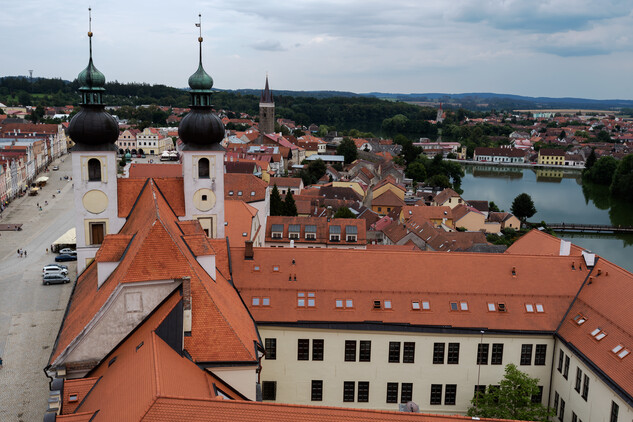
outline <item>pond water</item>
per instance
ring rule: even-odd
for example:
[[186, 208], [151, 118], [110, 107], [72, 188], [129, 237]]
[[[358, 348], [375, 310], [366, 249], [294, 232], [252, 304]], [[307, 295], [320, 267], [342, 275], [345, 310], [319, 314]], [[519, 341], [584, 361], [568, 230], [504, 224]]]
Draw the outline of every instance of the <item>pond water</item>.
[[[607, 187], [582, 185], [579, 171], [564, 170], [515, 168], [498, 166], [464, 165], [465, 175], [462, 182], [463, 198], [467, 200], [484, 200], [493, 201], [500, 209], [509, 211], [513, 200], [517, 195], [524, 192], [530, 194], [538, 211], [529, 221], [544, 221], [548, 223], [571, 223], [621, 225], [633, 226], [633, 204], [611, 199]], [[596, 253], [633, 273], [633, 235], [559, 233], [559, 236]]]

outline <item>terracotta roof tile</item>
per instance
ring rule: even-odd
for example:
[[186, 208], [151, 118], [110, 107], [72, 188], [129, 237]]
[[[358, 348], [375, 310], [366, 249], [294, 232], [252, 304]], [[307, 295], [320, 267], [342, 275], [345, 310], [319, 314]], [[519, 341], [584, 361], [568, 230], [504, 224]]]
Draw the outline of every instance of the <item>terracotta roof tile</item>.
[[[90, 377], [81, 379], [65, 380], [64, 385], [62, 401], [62, 409], [64, 414], [74, 413], [77, 408], [94, 386], [98, 379], [98, 377]], [[73, 400], [71, 401], [71, 396], [73, 396]]]
[[[561, 239], [551, 236], [536, 229], [533, 229], [520, 238], [505, 251], [506, 254], [516, 254], [543, 255], [558, 256], [560, 252]], [[570, 255], [579, 257], [582, 253], [583, 249], [571, 243]]]
[[[224, 191], [225, 199], [231, 199], [242, 200], [246, 202], [255, 202], [265, 200], [268, 186], [263, 180], [251, 174], [227, 173], [224, 177]], [[241, 197], [236, 194], [240, 191], [244, 193]]]
[[397, 196], [394, 192], [390, 190], [386, 190], [380, 196], [372, 198], [372, 206], [404, 206], [405, 204], [404, 200]]
[[253, 236], [252, 230], [253, 220], [257, 214], [258, 210], [251, 206], [240, 200], [233, 201], [225, 201], [225, 235], [228, 236], [231, 246], [244, 246], [246, 240], [252, 240]]
[[449, 188], [446, 188], [435, 196], [434, 201], [438, 204], [442, 204], [446, 202], [449, 198], [454, 197], [461, 197], [458, 193], [453, 190]]
[[161, 164], [157, 163], [153, 164], [137, 163], [131, 163], [129, 171], [129, 178], [139, 178], [146, 179], [150, 177], [159, 178], [170, 178], [175, 177], [177, 178], [182, 177], [182, 165], [178, 163], [168, 164]]

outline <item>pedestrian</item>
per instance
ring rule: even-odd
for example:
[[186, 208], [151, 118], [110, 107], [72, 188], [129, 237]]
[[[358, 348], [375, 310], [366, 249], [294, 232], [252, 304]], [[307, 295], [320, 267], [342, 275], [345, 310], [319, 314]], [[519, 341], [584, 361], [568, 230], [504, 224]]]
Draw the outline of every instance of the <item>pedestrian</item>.
[[28, 251], [24, 250], [24, 255], [25, 259], [27, 256], [27, 252]]
[[19, 248], [17, 251], [18, 258], [19, 257], [21, 256], [21, 252]]
[[39, 201], [37, 204], [37, 207], [39, 207]]
[[49, 252], [49, 250], [47, 247], [46, 249], [46, 254], [50, 253]]

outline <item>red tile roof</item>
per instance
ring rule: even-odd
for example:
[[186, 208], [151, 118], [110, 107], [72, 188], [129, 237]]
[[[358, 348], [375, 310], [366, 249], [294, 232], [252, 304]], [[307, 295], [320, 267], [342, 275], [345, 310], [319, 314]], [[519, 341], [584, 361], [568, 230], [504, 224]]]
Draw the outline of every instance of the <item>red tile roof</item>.
[[[266, 232], [265, 234], [266, 242], [279, 243], [290, 243], [289, 233], [291, 224], [299, 227], [299, 237], [294, 239], [294, 243], [339, 245], [343, 246], [348, 245], [367, 245], [365, 221], [361, 219], [345, 218], [333, 218], [328, 221], [328, 217], [300, 217], [278, 216], [269, 216], [266, 221]], [[354, 227], [356, 231], [357, 240], [352, 242], [346, 241], [346, 233], [347, 227]], [[330, 228], [333, 226], [339, 226], [340, 241], [330, 241]], [[315, 226], [316, 239], [312, 240], [307, 240], [305, 235], [307, 226]], [[282, 226], [282, 238], [272, 238], [272, 231], [273, 225]]]
[[[147, 180], [138, 178], [131, 179], [119, 178], [117, 182], [118, 210], [118, 216], [124, 218], [128, 216]], [[182, 176], [177, 178], [153, 178], [154, 183], [159, 189], [177, 216], [185, 216], [184, 191], [184, 184]]]
[[[224, 177], [224, 191], [225, 199], [231, 199], [242, 200], [246, 202], [255, 202], [265, 200], [266, 196], [266, 191], [268, 187], [267, 183], [258, 177], [251, 174], [227, 173]], [[243, 192], [242, 196], [237, 195], [239, 191]], [[230, 192], [234, 192], [231, 196]]]
[[146, 179], [150, 177], [161, 178], [178, 178], [182, 177], [182, 165], [178, 163], [168, 164], [163, 164], [157, 163], [153, 164], [137, 163], [131, 163], [129, 171], [129, 178], [139, 178]]
[[[555, 257], [500, 254], [380, 251], [368, 250], [256, 248], [253, 261], [244, 260], [244, 249], [232, 249], [234, 282], [248, 305], [252, 296], [269, 296], [271, 305], [267, 307], [249, 307], [257, 322], [331, 321], [339, 323], [381, 320], [385, 323], [463, 327], [487, 327], [492, 330], [554, 331], [587, 274], [587, 270], [571, 270], [571, 264], [578, 261], [577, 257]], [[296, 307], [296, 291], [315, 291], [317, 306], [311, 309]], [[390, 299], [394, 308], [388, 312], [375, 311], [372, 306], [373, 300]], [[411, 301], [425, 299], [430, 301], [432, 312], [412, 311]], [[525, 302], [537, 302], [543, 304], [545, 313], [525, 314]], [[451, 312], [449, 303], [453, 301], [468, 301], [469, 312]], [[354, 301], [354, 309], [335, 309], [335, 299], [348, 298]], [[504, 302], [508, 312], [488, 312], [487, 302]], [[293, 284], [288, 284], [289, 273], [293, 278]], [[253, 271], [254, 266], [259, 266], [260, 272]], [[442, 282], [436, 282], [440, 273]]]
[[[533, 229], [520, 238], [505, 251], [506, 254], [535, 255], [541, 255], [558, 256], [560, 252], [561, 239], [552, 236], [535, 229]], [[583, 249], [571, 243], [570, 255], [579, 257], [582, 253]]]
[[229, 240], [231, 246], [244, 246], [246, 240], [250, 241], [253, 235], [252, 230], [252, 226], [253, 220], [257, 214], [258, 210], [251, 206], [240, 200], [233, 201], [225, 201], [225, 235], [228, 236]]
[[372, 206], [392, 206], [390, 207], [405, 206], [405, 201], [398, 196], [391, 190], [386, 190], [380, 196], [372, 198]]

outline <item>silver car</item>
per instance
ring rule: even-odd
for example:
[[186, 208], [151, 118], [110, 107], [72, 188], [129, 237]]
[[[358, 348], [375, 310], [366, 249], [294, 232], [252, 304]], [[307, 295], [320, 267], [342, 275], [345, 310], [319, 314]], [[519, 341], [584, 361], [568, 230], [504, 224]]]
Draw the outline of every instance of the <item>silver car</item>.
[[47, 274], [49, 275], [44, 275], [43, 279], [43, 283], [44, 285], [57, 284], [69, 283], [70, 279], [66, 276], [61, 274]]
[[50, 274], [57, 274], [65, 275], [69, 274], [67, 268], [63, 268], [59, 266], [55, 265], [48, 265], [44, 267], [43, 266], [43, 271], [42, 275], [44, 276]]

